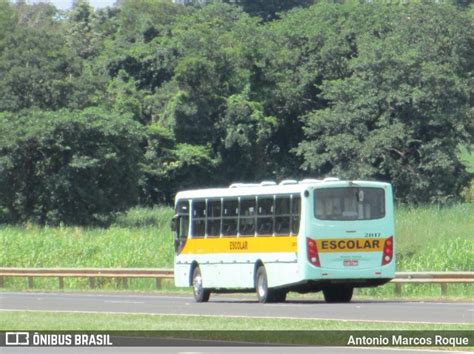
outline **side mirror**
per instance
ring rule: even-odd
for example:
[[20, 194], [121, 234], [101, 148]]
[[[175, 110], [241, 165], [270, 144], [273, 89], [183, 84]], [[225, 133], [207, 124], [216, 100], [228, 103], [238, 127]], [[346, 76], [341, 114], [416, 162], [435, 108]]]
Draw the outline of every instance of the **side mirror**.
[[178, 229], [177, 228], [179, 217], [179, 215], [174, 215], [170, 222], [170, 227], [173, 232], [174, 232]]

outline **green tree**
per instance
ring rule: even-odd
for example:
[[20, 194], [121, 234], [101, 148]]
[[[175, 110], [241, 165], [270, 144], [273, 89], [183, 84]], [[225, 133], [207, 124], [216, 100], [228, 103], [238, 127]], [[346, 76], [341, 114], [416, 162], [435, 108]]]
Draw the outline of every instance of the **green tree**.
[[[465, 14], [452, 6], [414, 4], [392, 9], [390, 14], [393, 27], [388, 31], [378, 31], [359, 36], [357, 43], [358, 55], [350, 60], [349, 67], [351, 75], [345, 78], [325, 81], [322, 87], [323, 97], [330, 102], [330, 107], [312, 112], [304, 117], [305, 129], [305, 140], [299, 145], [298, 152], [304, 159], [303, 169], [319, 175], [336, 175], [346, 178], [373, 178], [391, 181], [395, 186], [397, 198], [409, 202], [441, 202], [451, 198], [457, 198], [467, 181], [467, 172], [458, 158], [457, 150], [462, 143], [472, 142], [473, 136], [472, 86], [470, 82], [473, 68], [474, 48], [473, 44], [474, 32], [473, 24]], [[369, 5], [361, 5], [364, 11]]]
[[191, 9], [181, 6], [177, 6], [166, 0], [118, 0], [117, 5], [120, 10], [119, 18], [120, 24], [119, 35], [123, 38], [132, 43], [142, 41], [148, 42], [158, 36], [166, 34], [170, 25], [174, 23], [179, 15], [190, 13]]
[[136, 120], [139, 121], [143, 119], [143, 105], [141, 101], [142, 97], [141, 93], [137, 89], [135, 81], [127, 75], [125, 71], [121, 70], [118, 76], [110, 81], [107, 90], [107, 95], [110, 102], [110, 106], [114, 111], [120, 115], [129, 114]]
[[67, 106], [71, 94], [74, 89], [76, 79], [80, 73], [80, 67], [76, 59], [65, 45], [64, 37], [50, 30], [32, 29], [19, 27], [15, 32], [7, 34], [4, 39], [0, 41], [0, 88], [0, 111], [16, 111], [26, 108], [37, 108], [49, 110], [54, 110]]
[[[174, 195], [181, 189], [199, 186], [205, 186], [209, 179], [209, 176], [216, 167], [217, 161], [212, 158], [208, 147], [188, 144], [177, 144], [172, 132], [162, 126], [158, 123], [152, 123], [147, 126], [147, 140], [144, 155], [144, 160], [142, 165], [143, 177], [140, 182], [141, 194], [141, 202], [145, 204], [151, 204], [159, 202], [172, 203]], [[192, 180], [188, 176], [193, 176]]]
[[0, 41], [10, 32], [14, 32], [18, 19], [18, 15], [13, 9], [8, 0], [0, 0]]
[[25, 1], [21, 0], [12, 5], [12, 7], [16, 14], [17, 24], [20, 27], [28, 27], [34, 29], [51, 29], [62, 30], [61, 23], [59, 16], [60, 12], [51, 4], [42, 2], [34, 4], [29, 4]]
[[279, 13], [285, 12], [290, 10], [296, 7], [307, 7], [313, 4], [315, 0], [274, 0], [270, 1], [266, 0], [246, 0], [230, 1], [228, 0], [224, 2], [232, 3], [236, 3], [241, 6], [244, 11], [248, 13], [252, 16], [258, 16], [266, 21], [275, 19], [279, 17]]
[[358, 34], [373, 30], [369, 24], [376, 15], [376, 11], [362, 15], [357, 5], [352, 2], [337, 5], [326, 2], [322, 2], [309, 8], [301, 8], [282, 15], [281, 19], [266, 24], [257, 47], [260, 52], [259, 66], [255, 70], [255, 94], [266, 115], [277, 117], [278, 124], [268, 148], [274, 178], [282, 179], [292, 177], [302, 177], [309, 172], [298, 169], [303, 161], [292, 152], [304, 138], [300, 118], [309, 112], [327, 107], [328, 102], [320, 93], [323, 80], [344, 78], [351, 74], [348, 65], [349, 59], [358, 54], [354, 39]]
[[97, 38], [93, 30], [94, 10], [87, 0], [74, 0], [72, 9], [68, 12], [67, 37], [69, 46], [76, 56], [86, 59], [97, 54], [96, 42]]
[[59, 111], [54, 113], [42, 112], [26, 112], [22, 115], [4, 114], [0, 117], [0, 126], [3, 133], [0, 140], [0, 207], [7, 210], [10, 221], [19, 222], [29, 220], [44, 224], [56, 224], [60, 223], [84, 225], [105, 220], [117, 212], [125, 210], [136, 203], [138, 196], [138, 182], [140, 178], [139, 164], [142, 157], [140, 145], [143, 141], [143, 132], [139, 124], [128, 118], [111, 115], [96, 109], [90, 109], [80, 112]]
[[248, 95], [242, 94], [238, 94], [228, 97], [226, 104], [226, 112], [222, 120], [222, 127], [224, 131], [223, 143], [221, 154], [222, 161], [221, 165], [223, 178], [228, 181], [232, 181], [236, 178], [239, 180], [258, 180], [272, 177], [272, 161], [267, 158], [271, 153], [271, 140], [278, 123], [275, 117], [269, 116], [265, 116], [262, 105], [258, 102], [249, 100]]

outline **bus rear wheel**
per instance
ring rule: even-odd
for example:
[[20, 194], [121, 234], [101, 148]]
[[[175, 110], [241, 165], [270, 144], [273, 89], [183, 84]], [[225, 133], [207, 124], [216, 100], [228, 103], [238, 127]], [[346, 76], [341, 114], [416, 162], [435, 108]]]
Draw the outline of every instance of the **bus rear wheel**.
[[201, 272], [199, 267], [195, 267], [193, 271], [192, 280], [192, 284], [194, 297], [195, 301], [199, 303], [202, 302], [206, 302], [209, 300], [210, 296], [210, 290], [208, 289], [203, 288], [203, 285]]
[[267, 277], [265, 268], [263, 266], [259, 266], [256, 273], [256, 292], [258, 300], [261, 303], [266, 303], [271, 302], [272, 295], [270, 290], [268, 287]]
[[334, 286], [329, 286], [323, 289], [324, 298], [327, 303], [347, 303], [351, 301], [353, 294], [353, 286], [344, 286], [332, 285]]
[[262, 303], [280, 302], [284, 302], [286, 299], [287, 292], [283, 290], [271, 289], [268, 288], [268, 284], [266, 271], [264, 266], [259, 266], [256, 273], [255, 284], [257, 297], [259, 302]]

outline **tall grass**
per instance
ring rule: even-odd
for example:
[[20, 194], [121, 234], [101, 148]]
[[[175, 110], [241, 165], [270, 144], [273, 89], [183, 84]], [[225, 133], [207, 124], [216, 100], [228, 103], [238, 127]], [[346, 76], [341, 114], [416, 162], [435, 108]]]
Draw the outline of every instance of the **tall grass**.
[[473, 246], [474, 242], [474, 204], [461, 204], [447, 208], [434, 207], [404, 208], [397, 209], [395, 217], [397, 242], [397, 269], [409, 271], [463, 271], [474, 270]]
[[119, 218], [115, 224], [108, 228], [54, 227], [40, 227], [29, 224], [22, 227], [14, 226], [1, 226], [0, 231], [0, 240], [2, 247], [0, 254], [0, 262], [1, 266], [20, 267], [166, 267], [171, 265], [173, 260], [172, 235], [168, 225], [174, 211], [168, 208], [157, 208], [155, 209], [132, 209], [126, 217]]
[[[474, 243], [474, 204], [468, 203], [444, 208], [434, 206], [413, 208], [404, 207], [397, 208], [395, 216], [397, 244], [396, 245], [397, 271], [474, 271], [474, 265], [473, 249]], [[403, 294], [411, 296], [440, 296], [440, 284], [432, 284], [423, 285], [417, 284], [415, 285], [403, 285]], [[448, 294], [457, 296], [474, 297], [474, 289], [473, 285], [457, 284], [450, 284]], [[359, 294], [375, 296], [392, 296], [394, 285], [388, 284], [381, 287], [359, 290]]]
[[[0, 266], [17, 267], [173, 267], [173, 236], [168, 225], [174, 211], [166, 206], [151, 209], [135, 208], [117, 218], [116, 222], [108, 228], [50, 227], [40, 227], [29, 224], [22, 226], [0, 226]], [[397, 271], [474, 271], [473, 247], [474, 243], [474, 203], [457, 205], [449, 208], [428, 207], [412, 208], [403, 207], [396, 210], [397, 260]], [[439, 294], [439, 286], [404, 286], [404, 292], [410, 294], [427, 293], [426, 289], [435, 294]], [[154, 281], [145, 279], [134, 279], [130, 284], [131, 288], [149, 290], [154, 288]], [[364, 290], [362, 294], [387, 295], [393, 293], [392, 284], [381, 288]], [[85, 279], [65, 279], [65, 287], [74, 288], [84, 288], [88, 285]], [[57, 279], [35, 279], [35, 287], [57, 288]], [[25, 280], [9, 278], [6, 283], [7, 287], [20, 288], [25, 287]], [[116, 286], [112, 280], [102, 279], [97, 285], [106, 288], [112, 288]], [[472, 286], [452, 286], [461, 290], [456, 292], [463, 295], [467, 291], [472, 291]]]
[[[136, 208], [132, 209], [125, 215], [118, 217], [115, 223], [108, 228], [54, 227], [40, 227], [29, 224], [22, 226], [0, 226], [0, 266], [13, 267], [165, 267], [171, 267], [173, 263], [173, 236], [169, 227], [169, 223], [174, 211], [166, 206], [152, 209]], [[86, 279], [65, 279], [65, 288], [79, 288], [88, 286]], [[36, 278], [35, 287], [57, 288], [57, 279], [40, 279]], [[138, 279], [133, 281], [134, 288], [152, 289], [154, 285], [152, 280]], [[7, 278], [6, 287], [20, 288], [26, 286], [23, 279]], [[109, 288], [116, 286], [111, 279], [100, 279], [97, 286]]]

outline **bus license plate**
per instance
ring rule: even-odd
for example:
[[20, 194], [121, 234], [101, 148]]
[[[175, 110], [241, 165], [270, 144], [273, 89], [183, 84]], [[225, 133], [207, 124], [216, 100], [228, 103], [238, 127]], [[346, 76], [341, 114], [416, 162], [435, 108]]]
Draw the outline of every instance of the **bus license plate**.
[[344, 266], [358, 266], [358, 260], [348, 259], [347, 259], [343, 261]]

